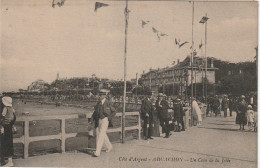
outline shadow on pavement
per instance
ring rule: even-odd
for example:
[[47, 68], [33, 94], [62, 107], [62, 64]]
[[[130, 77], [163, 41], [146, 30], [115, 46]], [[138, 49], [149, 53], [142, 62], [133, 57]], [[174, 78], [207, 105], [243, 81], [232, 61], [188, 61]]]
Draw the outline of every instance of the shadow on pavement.
[[235, 123], [235, 121], [221, 121], [224, 122], [231, 122]]
[[222, 128], [213, 128], [203, 127], [199, 127], [197, 128], [210, 129], [218, 130], [225, 131], [240, 131], [238, 129], [234, 129]]
[[246, 130], [242, 131], [238, 129], [234, 129], [224, 128], [215, 128], [203, 127], [199, 127], [197, 128], [210, 129], [224, 131], [231, 131], [242, 132], [251, 133], [255, 133], [257, 132]]
[[89, 155], [92, 156], [94, 151], [93, 149], [80, 149], [82, 150], [78, 150], [78, 152], [84, 153]]
[[217, 125], [236, 125], [234, 124], [227, 124], [223, 123], [225, 124], [215, 123], [208, 123], [206, 124]]

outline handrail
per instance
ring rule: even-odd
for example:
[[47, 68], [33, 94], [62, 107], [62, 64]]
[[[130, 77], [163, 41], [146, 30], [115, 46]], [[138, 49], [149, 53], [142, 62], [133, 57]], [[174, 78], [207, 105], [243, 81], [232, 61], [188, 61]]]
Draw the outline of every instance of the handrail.
[[[79, 115], [77, 114], [71, 114], [69, 115], [57, 115], [37, 116], [25, 116], [17, 117], [17, 121], [22, 122], [24, 122], [24, 135], [19, 138], [14, 138], [14, 143], [23, 143], [24, 147], [24, 158], [28, 158], [29, 154], [29, 144], [32, 142], [46, 140], [50, 140], [57, 139], [61, 140], [61, 149], [62, 153], [65, 153], [65, 142], [67, 138], [77, 137], [77, 133], [66, 133], [65, 130], [66, 119], [77, 119]], [[43, 120], [60, 120], [61, 122], [61, 133], [54, 135], [49, 135], [30, 137], [29, 134], [29, 122], [32, 121], [36, 121]], [[132, 126], [126, 127], [126, 130], [138, 130], [138, 139], [142, 138], [141, 137], [141, 121], [140, 117], [139, 112], [126, 112], [126, 115], [129, 116], [135, 115], [138, 116], [138, 123], [136, 126]], [[121, 132], [122, 128], [111, 128], [113, 129], [108, 129], [107, 133], [108, 132]], [[85, 118], [91, 118], [92, 114], [93, 113], [87, 113]], [[117, 113], [116, 116], [122, 116], [122, 113]]]

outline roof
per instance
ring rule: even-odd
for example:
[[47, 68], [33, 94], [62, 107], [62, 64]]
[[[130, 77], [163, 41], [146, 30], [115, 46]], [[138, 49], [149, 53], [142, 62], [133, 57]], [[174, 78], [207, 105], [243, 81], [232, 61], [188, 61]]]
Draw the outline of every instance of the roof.
[[[160, 72], [176, 69], [191, 68], [190, 63], [190, 56], [188, 56], [181, 62], [180, 62], [172, 67], [168, 67], [155, 69], [150, 69], [150, 71], [146, 73], [145, 73], [141, 75], [146, 75], [152, 72]], [[194, 57], [194, 59], [193, 68], [197, 68], [202, 65], [203, 65], [203, 59], [205, 58], [198, 57]], [[215, 68], [207, 67], [207, 69], [217, 69], [219, 68]]]

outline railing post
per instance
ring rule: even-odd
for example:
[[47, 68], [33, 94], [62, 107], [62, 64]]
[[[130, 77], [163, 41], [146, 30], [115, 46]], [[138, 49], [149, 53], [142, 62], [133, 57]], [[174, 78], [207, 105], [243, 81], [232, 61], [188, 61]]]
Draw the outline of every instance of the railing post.
[[30, 144], [29, 137], [29, 121], [27, 120], [25, 121], [24, 122], [24, 158], [27, 159], [29, 155], [28, 153], [29, 149], [29, 142]]
[[61, 149], [62, 153], [65, 153], [65, 142], [66, 138], [65, 127], [65, 119], [61, 119]]
[[141, 121], [140, 114], [138, 114], [138, 140], [141, 140]]

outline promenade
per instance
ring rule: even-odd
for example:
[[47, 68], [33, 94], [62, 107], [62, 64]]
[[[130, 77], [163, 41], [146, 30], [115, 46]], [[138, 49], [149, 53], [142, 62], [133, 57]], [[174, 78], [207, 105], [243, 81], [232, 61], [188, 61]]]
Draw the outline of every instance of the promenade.
[[221, 167], [248, 168], [257, 167], [257, 133], [253, 132], [248, 132], [247, 126], [245, 132], [239, 131], [237, 125], [235, 125], [235, 112], [233, 117], [224, 118], [219, 116], [217, 117], [207, 117], [203, 122], [202, 126], [189, 128], [184, 132], [173, 132], [171, 137], [167, 139], [160, 137], [156, 137], [152, 140], [148, 141], [142, 140], [136, 140], [128, 141], [124, 144], [117, 143], [113, 144], [114, 149], [109, 153], [103, 152], [100, 157], [96, 158], [91, 156], [87, 150], [72, 152], [68, 152], [65, 154], [58, 153], [32, 157], [25, 159], [15, 159], [14, 162], [15, 166], [20, 167], [71, 167], [132, 167], [193, 167], [213, 167], [211, 168]]

